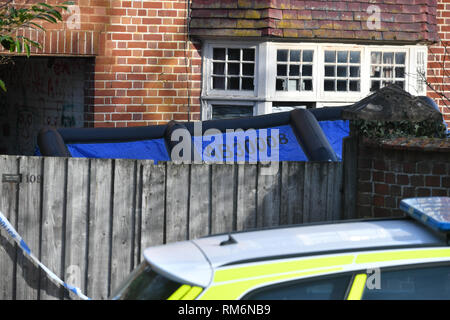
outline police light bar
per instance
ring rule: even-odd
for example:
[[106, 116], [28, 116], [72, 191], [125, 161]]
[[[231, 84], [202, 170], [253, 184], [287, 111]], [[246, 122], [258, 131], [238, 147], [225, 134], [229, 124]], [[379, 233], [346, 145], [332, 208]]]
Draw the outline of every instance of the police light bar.
[[418, 198], [413, 198], [403, 199], [400, 203], [400, 209], [404, 211], [427, 226], [440, 232], [449, 233], [450, 235], [450, 197], [420, 197]]

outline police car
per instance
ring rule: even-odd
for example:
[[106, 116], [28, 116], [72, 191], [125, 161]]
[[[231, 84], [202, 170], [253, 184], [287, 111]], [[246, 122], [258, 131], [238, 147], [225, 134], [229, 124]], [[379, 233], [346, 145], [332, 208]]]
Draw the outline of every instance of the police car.
[[450, 197], [407, 198], [401, 201], [400, 208], [408, 214], [403, 218], [363, 220], [283, 227], [213, 236], [148, 248], [144, 253], [145, 260], [116, 291], [112, 299], [227, 300], [235, 299], [254, 300], [283, 300], [287, 299], [306, 300], [346, 299], [353, 300], [396, 299], [450, 299]]

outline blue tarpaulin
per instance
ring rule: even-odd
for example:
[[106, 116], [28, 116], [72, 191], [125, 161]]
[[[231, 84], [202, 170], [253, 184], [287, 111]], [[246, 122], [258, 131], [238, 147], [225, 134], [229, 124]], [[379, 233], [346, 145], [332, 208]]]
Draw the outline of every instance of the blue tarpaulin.
[[[284, 125], [265, 129], [258, 129], [251, 131], [236, 131], [232, 133], [222, 133], [217, 135], [198, 137], [193, 137], [193, 145], [196, 153], [202, 155], [201, 159], [208, 162], [225, 161], [308, 161], [290, 125]], [[148, 159], [157, 162], [171, 160], [163, 138], [128, 142], [98, 143], [89, 143], [67, 144], [68, 149], [73, 157], [98, 158], [133, 159]], [[342, 148], [343, 140], [349, 133], [349, 120], [337, 120], [335, 121], [319, 121], [320, 126], [340, 161], [342, 160]], [[222, 158], [216, 153], [222, 149]], [[276, 136], [275, 129], [279, 132], [279, 140]], [[34, 155], [40, 155], [38, 147]], [[278, 156], [275, 152], [278, 147]], [[229, 145], [231, 141], [233, 148]]]
[[348, 136], [350, 131], [349, 124], [349, 120], [337, 120], [335, 121], [319, 121], [319, 124], [321, 127], [330, 144], [335, 152], [340, 162], [342, 159], [342, 153], [343, 139]]
[[[266, 129], [257, 129], [253, 131], [254, 135], [249, 131], [244, 132], [224, 133], [217, 135], [198, 137], [193, 137], [194, 147], [197, 153], [203, 155], [202, 160], [207, 162], [224, 161], [275, 161], [309, 161], [299, 144], [291, 126], [285, 124], [284, 126], [274, 127]], [[339, 160], [342, 160], [342, 148], [343, 140], [349, 133], [349, 121], [340, 120], [336, 121], [320, 121], [319, 123], [323, 131]], [[279, 158], [271, 151], [278, 146]], [[277, 136], [273, 129], [277, 129], [279, 133], [279, 139], [275, 138]], [[218, 150], [222, 150], [222, 155], [217, 154]], [[231, 141], [234, 146], [234, 150], [229, 144]]]
[[67, 144], [69, 151], [73, 157], [98, 158], [132, 159], [147, 159], [154, 160], [156, 164], [159, 161], [170, 161], [170, 158], [166, 148], [164, 139], [159, 139], [147, 140], [128, 142], [106, 143], [72, 144]]
[[[237, 131], [233, 133], [224, 133], [217, 135], [198, 137], [193, 137], [194, 147], [197, 153], [203, 155], [202, 159], [207, 162], [226, 161], [244, 161], [248, 162], [259, 161], [309, 161], [298, 143], [294, 133], [290, 124], [282, 126], [264, 129], [260, 129], [243, 131]], [[218, 154], [222, 149], [222, 155]], [[278, 129], [278, 134], [274, 131]]]

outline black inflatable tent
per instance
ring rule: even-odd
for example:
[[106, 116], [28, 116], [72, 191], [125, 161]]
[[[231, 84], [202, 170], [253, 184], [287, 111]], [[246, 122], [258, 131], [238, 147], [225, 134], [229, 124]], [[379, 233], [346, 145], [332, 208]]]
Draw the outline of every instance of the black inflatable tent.
[[[342, 157], [342, 139], [349, 134], [349, 122], [342, 119], [343, 107], [333, 107], [316, 109], [296, 109], [292, 111], [258, 116], [223, 120], [211, 120], [199, 122], [170, 122], [166, 125], [118, 128], [63, 128], [59, 129], [47, 128], [42, 129], [38, 136], [38, 145], [35, 155], [52, 156], [101, 158], [151, 159], [156, 162], [173, 160], [173, 151], [182, 140], [172, 141], [172, 133], [177, 129], [181, 129], [191, 138], [189, 142], [192, 152], [190, 157], [194, 160], [194, 154], [200, 155], [200, 160], [207, 162], [218, 160], [228, 161], [227, 152], [233, 156], [232, 160], [246, 161], [252, 159], [258, 161], [275, 159], [261, 157], [262, 151], [272, 154], [278, 145], [277, 160], [282, 161], [340, 161]], [[205, 152], [214, 141], [219, 147]], [[222, 157], [216, 157], [220, 150], [224, 150]], [[240, 158], [235, 157], [241, 152]], [[251, 139], [252, 134], [257, 139]], [[244, 141], [243, 146], [238, 143]], [[257, 151], [255, 156], [251, 156]]]

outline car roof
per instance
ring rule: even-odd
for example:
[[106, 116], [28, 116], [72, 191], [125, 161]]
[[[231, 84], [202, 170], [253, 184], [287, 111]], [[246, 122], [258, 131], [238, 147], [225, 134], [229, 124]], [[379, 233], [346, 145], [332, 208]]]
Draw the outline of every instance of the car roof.
[[[214, 270], [221, 266], [239, 263], [296, 256], [316, 255], [337, 252], [370, 250], [383, 248], [388, 249], [404, 247], [447, 245], [445, 239], [412, 219], [388, 219], [386, 220], [372, 220], [280, 227], [271, 229], [241, 232], [213, 236], [175, 243], [168, 245], [148, 248], [144, 252], [144, 256], [149, 263], [170, 278], [180, 281], [184, 278], [186, 283], [194, 285], [206, 286], [212, 278]], [[184, 259], [188, 258], [189, 262], [180, 264]]]

